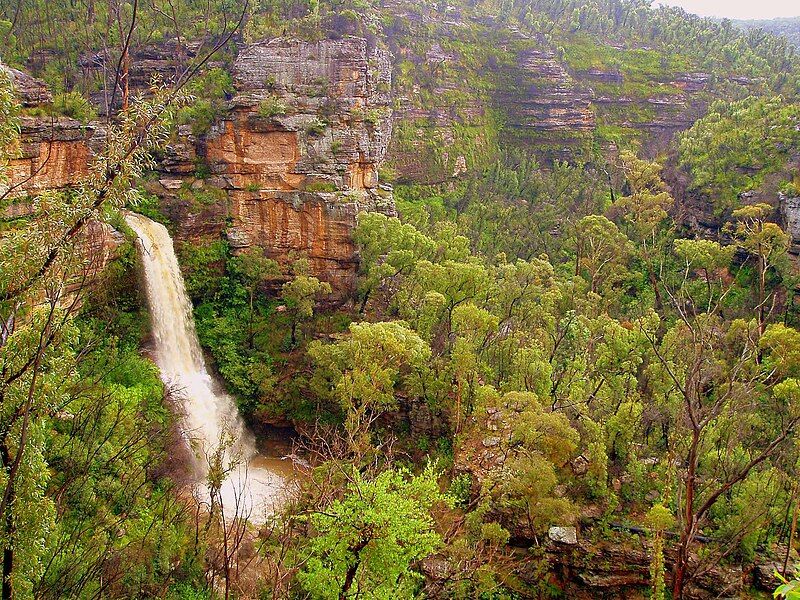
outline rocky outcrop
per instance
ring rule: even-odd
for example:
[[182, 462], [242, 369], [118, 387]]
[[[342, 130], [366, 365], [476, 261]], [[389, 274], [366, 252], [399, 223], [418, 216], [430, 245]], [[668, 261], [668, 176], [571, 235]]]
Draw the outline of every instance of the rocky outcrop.
[[800, 197], [786, 195], [781, 193], [779, 196], [779, 203], [786, 232], [791, 236], [792, 244], [792, 252], [796, 254], [800, 253]]
[[[546, 545], [546, 553], [550, 566], [554, 584], [561, 589], [565, 597], [577, 600], [610, 599], [643, 599], [649, 597], [651, 583], [650, 576], [651, 547], [649, 541], [643, 538], [635, 541], [628, 537], [617, 536], [600, 540], [580, 539], [572, 545], [551, 541]], [[740, 568], [715, 566], [705, 570], [701, 576], [694, 578], [685, 594], [686, 600], [708, 600], [721, 597], [735, 597], [745, 586], [745, 576]], [[674, 552], [667, 546], [665, 553], [667, 587], [670, 582], [670, 572], [674, 559]]]
[[[188, 126], [180, 127], [160, 158], [158, 177], [145, 183], [148, 190], [162, 198], [165, 211], [173, 218], [179, 239], [201, 242], [225, 235], [235, 251], [254, 246], [261, 247], [268, 256], [284, 262], [303, 255], [309, 257], [314, 274], [331, 283], [338, 298], [345, 298], [353, 288], [357, 264], [356, 250], [350, 236], [359, 212], [370, 209], [395, 214], [391, 190], [378, 185], [378, 167], [384, 158], [391, 135], [391, 67], [389, 55], [358, 36], [314, 42], [280, 38], [242, 48], [232, 67], [236, 92], [225, 111], [207, 134], [196, 138]], [[22, 129], [22, 154], [12, 163], [12, 180], [28, 193], [72, 185], [87, 173], [92, 154], [94, 128], [64, 118], [53, 121], [25, 117]], [[163, 51], [152, 51], [138, 58], [165, 77], [172, 69]], [[134, 85], [144, 85], [143, 77], [133, 78]]]
[[52, 95], [44, 82], [16, 69], [0, 64], [0, 68], [8, 75], [14, 87], [14, 92], [20, 103], [24, 107], [29, 107], [38, 106], [52, 101]]
[[46, 119], [23, 117], [21, 121], [21, 141], [18, 156], [10, 162], [11, 183], [19, 186], [19, 192], [34, 193], [49, 189], [59, 189], [72, 185], [87, 174], [91, 155], [91, 142], [94, 132], [94, 128], [87, 128], [77, 121], [68, 118]]
[[502, 101], [509, 115], [508, 126], [526, 130], [524, 134], [530, 144], [557, 145], [569, 146], [580, 142], [583, 134], [592, 132], [596, 126], [595, 114], [592, 108], [593, 93], [591, 89], [578, 83], [557, 59], [554, 50], [537, 48], [523, 50], [518, 55], [511, 73], [513, 85], [506, 88], [502, 95]]
[[[168, 150], [164, 163], [168, 178], [162, 178], [160, 194], [173, 209], [181, 203], [181, 188], [210, 186], [225, 192], [224, 201], [216, 204], [216, 211], [200, 208], [205, 216], [197, 220], [184, 204], [183, 217], [177, 220], [179, 232], [188, 239], [216, 233], [214, 223], [221, 228], [235, 251], [257, 245], [273, 258], [285, 263], [295, 256], [308, 256], [314, 273], [331, 284], [342, 299], [353, 289], [357, 264], [356, 250], [350, 236], [358, 213], [370, 209], [395, 214], [391, 192], [379, 186], [377, 169], [384, 157], [391, 134], [391, 109], [390, 102], [391, 68], [387, 53], [369, 46], [364, 38], [346, 37], [339, 40], [306, 41], [281, 38], [243, 48], [232, 67], [237, 94], [231, 99], [227, 113], [202, 140], [192, 140], [187, 129]], [[205, 183], [187, 178], [200, 158], [211, 172]]]

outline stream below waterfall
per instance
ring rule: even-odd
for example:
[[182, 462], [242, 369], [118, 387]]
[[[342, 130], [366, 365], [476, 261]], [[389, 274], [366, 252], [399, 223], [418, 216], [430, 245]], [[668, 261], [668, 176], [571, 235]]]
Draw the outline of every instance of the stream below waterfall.
[[207, 483], [220, 468], [228, 473], [213, 500], [221, 504], [226, 517], [245, 517], [254, 523], [262, 522], [274, 511], [285, 497], [293, 469], [291, 461], [282, 459], [276, 455], [262, 455], [257, 451], [254, 436], [240, 416], [235, 401], [209, 373], [195, 329], [192, 304], [187, 295], [171, 237], [163, 225], [138, 214], [127, 212], [124, 219], [138, 238], [154, 342], [154, 358], [165, 384], [177, 400], [180, 410], [179, 420], [182, 435], [192, 450], [197, 494], [202, 501], [210, 503], [212, 493]]

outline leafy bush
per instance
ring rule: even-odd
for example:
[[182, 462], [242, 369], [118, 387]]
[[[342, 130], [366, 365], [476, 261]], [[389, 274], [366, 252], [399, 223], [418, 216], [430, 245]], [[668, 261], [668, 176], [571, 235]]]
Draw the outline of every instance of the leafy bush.
[[271, 96], [261, 101], [258, 107], [258, 115], [264, 118], [272, 118], [285, 115], [288, 109], [287, 105], [279, 98], [275, 96]]
[[780, 188], [780, 192], [784, 194], [785, 196], [794, 198], [796, 197], [800, 197], [800, 180], [785, 182]]
[[707, 115], [698, 121], [679, 138], [679, 158], [681, 166], [692, 175], [692, 187], [711, 196], [717, 210], [734, 207], [740, 193], [757, 188], [768, 174], [777, 172], [785, 166], [791, 148], [800, 143], [800, 104], [792, 104], [780, 97], [764, 98], [751, 97], [737, 102], [715, 101]]
[[195, 96], [195, 101], [191, 104], [180, 109], [177, 119], [180, 124], [191, 124], [192, 133], [197, 136], [207, 134], [222, 111], [225, 98], [234, 91], [232, 76], [226, 70], [219, 68], [213, 68], [195, 79], [191, 84], [189, 90], [191, 94]]
[[328, 126], [328, 123], [317, 118], [316, 118], [308, 124], [306, 128], [306, 132], [309, 136], [314, 137], [320, 137], [324, 133]]
[[202, 99], [198, 99], [190, 106], [182, 108], [179, 114], [179, 123], [190, 125], [193, 135], [200, 136], [209, 132], [218, 114], [218, 110], [210, 100]]
[[305, 191], [312, 192], [325, 193], [334, 192], [337, 190], [337, 186], [333, 182], [319, 181], [315, 181], [305, 186]]
[[77, 120], [85, 124], [97, 118], [97, 113], [91, 104], [83, 95], [75, 91], [59, 94], [54, 97], [53, 104], [53, 108], [54, 112]]
[[169, 224], [169, 219], [162, 211], [159, 198], [156, 195], [145, 192], [139, 192], [139, 200], [134, 207], [135, 211], [157, 222], [167, 225]]
[[448, 495], [453, 498], [455, 505], [461, 507], [465, 507], [469, 504], [471, 493], [472, 481], [472, 477], [470, 473], [462, 473], [455, 476], [452, 480], [448, 491]]

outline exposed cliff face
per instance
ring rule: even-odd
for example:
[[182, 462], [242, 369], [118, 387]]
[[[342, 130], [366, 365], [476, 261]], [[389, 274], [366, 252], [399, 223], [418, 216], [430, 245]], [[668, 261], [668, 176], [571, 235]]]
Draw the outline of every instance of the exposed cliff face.
[[[224, 200], [196, 211], [185, 205], [177, 222], [180, 236], [188, 238], [219, 234], [222, 227], [233, 249], [261, 246], [268, 256], [287, 263], [293, 256], [307, 255], [315, 274], [330, 282], [340, 298], [352, 291], [357, 265], [356, 249], [350, 238], [359, 211], [374, 210], [395, 214], [391, 193], [378, 186], [378, 167], [385, 154], [391, 134], [390, 82], [391, 70], [387, 53], [370, 47], [363, 38], [348, 37], [340, 40], [309, 41], [277, 39], [243, 48], [234, 63], [233, 72], [237, 93], [220, 123], [202, 140], [191, 140], [188, 130], [171, 148], [164, 169], [175, 178], [163, 179], [160, 194], [173, 209], [182, 203], [177, 188], [210, 186], [225, 192]], [[208, 165], [211, 175], [205, 183], [188, 176], [199, 156]]]
[[16, 69], [0, 64], [0, 68], [9, 76], [14, 86], [15, 94], [23, 107], [29, 107], [41, 105], [52, 101], [52, 95], [44, 82]]
[[[198, 138], [183, 126], [165, 150], [156, 182], [147, 183], [148, 190], [162, 197], [165, 209], [176, 224], [179, 240], [205, 241], [225, 235], [235, 251], [253, 246], [262, 247], [267, 255], [285, 263], [297, 256], [307, 255], [314, 273], [332, 284], [338, 298], [345, 298], [353, 288], [357, 264], [356, 250], [350, 236], [359, 212], [372, 209], [394, 215], [392, 192], [379, 186], [378, 170], [391, 138], [391, 65], [388, 53], [368, 45], [364, 38], [349, 37], [313, 42], [281, 38], [242, 48], [232, 67], [237, 94], [229, 101], [227, 110], [208, 135]], [[68, 186], [86, 174], [91, 155], [92, 130], [66, 118], [53, 122], [28, 118], [23, 121], [23, 155], [13, 163], [13, 179], [29, 192]], [[159, 72], [169, 70], [160, 54], [153, 54]], [[205, 164], [210, 176], [197, 177], [198, 164]]]
[[594, 113], [591, 108], [593, 94], [590, 88], [581, 86], [567, 71], [557, 59], [555, 52], [549, 49], [540, 49], [531, 48], [522, 51], [516, 56], [514, 86], [505, 91], [511, 126], [531, 128], [536, 131], [566, 133], [571, 132], [593, 131], [596, 125]]
[[91, 154], [90, 143], [94, 129], [84, 127], [76, 120], [61, 118], [52, 121], [26, 117], [21, 120], [21, 142], [18, 157], [12, 160], [10, 166], [12, 184], [20, 184], [20, 191], [39, 192], [48, 189], [60, 189], [72, 184], [87, 174]]
[[783, 194], [779, 194], [779, 200], [784, 224], [786, 232], [792, 237], [792, 250], [795, 254], [800, 253], [800, 216], [800, 197], [791, 197]]
[[[308, 41], [279, 38], [241, 47], [231, 67], [236, 92], [209, 133], [197, 138], [184, 126], [163, 154], [159, 183], [148, 185], [175, 221], [179, 238], [199, 241], [225, 235], [236, 250], [259, 245], [271, 256], [285, 262], [294, 254], [308, 254], [316, 273], [332, 283], [343, 297], [355, 274], [356, 255], [349, 236], [359, 210], [394, 211], [391, 195], [378, 184], [378, 166], [387, 159], [401, 182], [453, 184], [480, 173], [506, 150], [516, 148], [548, 160], [591, 160], [593, 149], [635, 139], [651, 157], [667, 148], [675, 133], [690, 126], [711, 98], [708, 74], [681, 71], [681, 65], [643, 76], [636, 69], [651, 59], [650, 50], [609, 47], [598, 65], [584, 59], [596, 51], [578, 38], [569, 48], [465, 9], [450, 10], [445, 20], [433, 9], [394, 0], [383, 7], [393, 17], [379, 38], [389, 51], [360, 37]], [[26, 124], [24, 158], [15, 165], [21, 177], [35, 173], [28, 187], [33, 190], [62, 186], [83, 173], [91, 135], [76, 124], [60, 123], [50, 132], [46, 123]], [[130, 76], [131, 90], [144, 88], [153, 72], [167, 78], [198, 48], [174, 42], [138, 50]], [[102, 66], [102, 57], [86, 57], [86, 68]], [[36, 85], [26, 85], [28, 97], [42, 96]]]
[[[650, 577], [651, 543], [642, 535], [638, 540], [622, 534], [617, 534], [610, 538], [593, 541], [581, 538], [575, 546], [549, 542], [547, 552], [556, 585], [561, 588], [566, 597], [578, 600], [588, 600], [597, 598], [620, 599], [648, 598], [650, 594], [651, 581]], [[750, 584], [740, 568], [714, 566], [695, 579], [685, 593], [686, 600], [708, 600], [719, 597], [722, 592], [727, 597], [734, 597]], [[676, 555], [668, 545], [665, 550], [666, 582], [669, 587], [671, 580], [671, 569]]]
[[395, 17], [384, 33], [395, 60], [395, 130], [388, 158], [400, 181], [423, 184], [455, 182], [483, 171], [505, 150], [516, 148], [539, 157], [545, 165], [553, 160], [591, 161], [595, 147], [607, 148], [629, 142], [640, 145], [645, 155], [653, 157], [666, 149], [679, 131], [688, 128], [703, 112], [712, 95], [709, 75], [685, 71], [686, 64], [659, 65], [656, 51], [611, 45], [561, 32], [551, 39], [493, 17], [481, 16], [462, 7], [447, 8], [446, 19], [438, 9], [395, 0], [383, 3]]
[[547, 158], [570, 160], [575, 150], [586, 143], [587, 138], [593, 134], [597, 125], [593, 101], [594, 93], [591, 88], [576, 80], [559, 60], [553, 49], [537, 44], [538, 47], [526, 48], [518, 52], [508, 70], [505, 84], [500, 93], [500, 101], [509, 115], [505, 123], [511, 130], [514, 141]]

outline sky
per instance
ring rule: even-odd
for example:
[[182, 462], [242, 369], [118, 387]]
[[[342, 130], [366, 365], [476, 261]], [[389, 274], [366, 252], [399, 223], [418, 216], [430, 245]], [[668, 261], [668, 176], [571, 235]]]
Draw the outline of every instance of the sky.
[[796, 0], [662, 0], [656, 0], [655, 4], [663, 4], [673, 6], [680, 6], [689, 12], [705, 16], [725, 17], [740, 19], [769, 19], [777, 17], [793, 17], [800, 16], [800, 1]]

